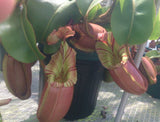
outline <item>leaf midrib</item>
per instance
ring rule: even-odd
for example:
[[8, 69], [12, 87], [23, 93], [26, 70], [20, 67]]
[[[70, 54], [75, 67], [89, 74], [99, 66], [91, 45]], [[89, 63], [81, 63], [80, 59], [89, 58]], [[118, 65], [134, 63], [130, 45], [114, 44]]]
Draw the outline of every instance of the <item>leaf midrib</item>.
[[135, 14], [134, 14], [136, 9], [135, 8], [135, 0], [132, 0], [132, 5], [133, 9], [132, 7], [132, 13], [131, 22], [128, 35], [127, 40], [127, 42], [131, 40], [129, 40], [132, 30], [135, 16]]
[[46, 27], [42, 35], [42, 40], [43, 40], [48, 29], [52, 21], [57, 14], [59, 10], [63, 7], [63, 4], [59, 6], [53, 14], [51, 18], [50, 18]]
[[[34, 51], [33, 47], [30, 41], [29, 40], [26, 32], [26, 33], [24, 25], [25, 23], [24, 22], [25, 20], [23, 20], [24, 18], [23, 18], [23, 15], [22, 16], [23, 12], [21, 13], [21, 15], [20, 15], [20, 22], [21, 22], [21, 26], [24, 34], [24, 36], [31, 50], [31, 49], [35, 56], [36, 56], [37, 59], [39, 59], [39, 57], [36, 52]], [[25, 9], [25, 8], [24, 8]], [[23, 11], [24, 11], [24, 10]]]

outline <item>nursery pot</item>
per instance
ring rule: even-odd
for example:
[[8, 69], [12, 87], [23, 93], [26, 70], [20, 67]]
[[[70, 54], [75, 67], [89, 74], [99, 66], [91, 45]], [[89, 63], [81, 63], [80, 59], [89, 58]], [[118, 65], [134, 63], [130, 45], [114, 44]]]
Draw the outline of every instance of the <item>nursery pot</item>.
[[[74, 87], [74, 94], [73, 98], [72, 103], [68, 112], [64, 118], [67, 120], [75, 120], [87, 117], [88, 116], [92, 113], [96, 105], [96, 103], [98, 95], [99, 90], [102, 82], [104, 69], [99, 60], [82, 60], [82, 56], [79, 60], [78, 57], [76, 61], [77, 73], [77, 77], [78, 79], [76, 84]], [[89, 58], [92, 59], [94, 58]], [[79, 55], [78, 56], [79, 58]]]
[[3, 58], [5, 54], [6, 53], [4, 48], [3, 47], [1, 43], [0, 44], [0, 71], [2, 71], [2, 66]]
[[160, 99], [160, 95], [159, 91], [160, 87], [160, 75], [157, 75], [157, 83], [153, 85], [150, 85], [148, 88], [147, 93], [154, 98]]

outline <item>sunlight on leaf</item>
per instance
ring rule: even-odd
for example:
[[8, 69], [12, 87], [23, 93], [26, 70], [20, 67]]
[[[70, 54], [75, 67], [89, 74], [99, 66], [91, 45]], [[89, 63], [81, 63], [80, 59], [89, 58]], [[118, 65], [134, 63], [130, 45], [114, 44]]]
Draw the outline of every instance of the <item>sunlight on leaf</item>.
[[126, 0], [120, 0], [120, 4], [121, 12], [123, 11], [124, 1]]
[[86, 13], [86, 16], [88, 16], [88, 14], [91, 10], [93, 8], [98, 4], [104, 0], [93, 0], [93, 1], [90, 5]]
[[159, 11], [155, 20], [155, 22], [151, 36], [148, 38], [151, 40], [157, 40], [160, 36], [160, 8]]
[[81, 14], [83, 15], [81, 16], [87, 17], [91, 9], [93, 8], [103, 0], [76, 0], [77, 5]]

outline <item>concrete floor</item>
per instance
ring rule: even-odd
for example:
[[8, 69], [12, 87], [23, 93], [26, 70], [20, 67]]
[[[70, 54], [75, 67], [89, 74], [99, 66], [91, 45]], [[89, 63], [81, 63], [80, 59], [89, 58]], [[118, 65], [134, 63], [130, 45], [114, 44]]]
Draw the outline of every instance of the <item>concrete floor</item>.
[[[2, 106], [0, 107], [0, 111], [2, 115], [3, 121], [4, 122], [39, 122], [36, 118], [36, 113], [38, 105], [37, 103], [38, 99], [38, 87], [39, 73], [39, 69], [38, 65], [35, 65], [32, 69], [33, 73], [32, 86], [32, 94], [30, 98], [26, 100], [23, 101], [18, 99], [11, 94], [7, 89], [3, 80], [3, 77], [1, 71], [0, 74], [0, 99], [8, 98], [12, 98], [12, 100], [8, 105]], [[88, 116], [87, 118], [75, 121], [76, 122], [114, 122], [114, 121], [119, 105], [123, 92], [114, 82], [110, 83], [102, 83], [102, 84], [97, 101], [97, 104], [95, 109], [92, 115]], [[121, 122], [160, 122], [160, 100], [151, 97], [147, 94], [146, 93], [140, 96], [130, 94], [128, 100]], [[106, 117], [107, 118], [103, 118], [100, 114], [103, 109], [104, 105], [106, 107], [105, 111], [107, 112]], [[61, 122], [66, 122], [65, 120], [61, 120]]]

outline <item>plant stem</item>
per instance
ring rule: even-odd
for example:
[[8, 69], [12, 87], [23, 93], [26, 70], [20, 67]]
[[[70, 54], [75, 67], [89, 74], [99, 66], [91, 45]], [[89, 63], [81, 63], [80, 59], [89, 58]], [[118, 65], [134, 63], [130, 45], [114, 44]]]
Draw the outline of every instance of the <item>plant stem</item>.
[[[115, 120], [115, 122], [120, 122], [124, 112], [125, 106], [127, 103], [128, 98], [130, 94], [126, 92], [124, 92], [122, 96], [120, 104], [118, 109], [117, 112]], [[141, 45], [139, 51], [138, 49], [138, 53], [137, 53], [134, 61], [137, 68], [139, 67], [140, 62], [143, 55], [146, 44], [147, 43], [145, 43]]]

